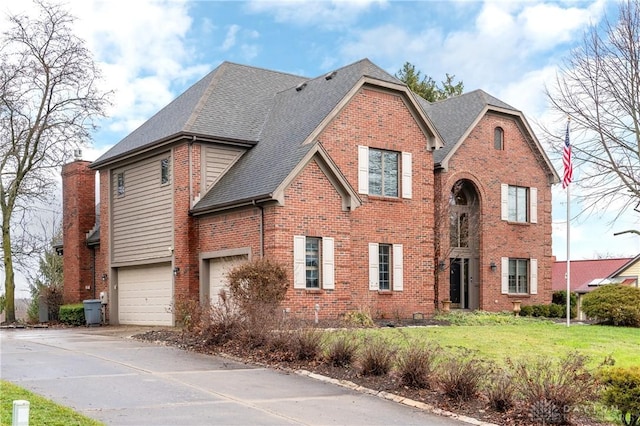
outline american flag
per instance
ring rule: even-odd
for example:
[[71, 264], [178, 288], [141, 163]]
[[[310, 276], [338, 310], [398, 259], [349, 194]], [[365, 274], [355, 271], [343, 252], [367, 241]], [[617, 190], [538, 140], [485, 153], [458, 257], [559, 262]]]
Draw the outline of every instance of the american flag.
[[571, 156], [571, 148], [569, 136], [569, 126], [570, 122], [567, 121], [565, 140], [562, 158], [563, 162], [564, 169], [564, 173], [562, 183], [563, 188], [567, 188], [572, 180], [573, 168]]

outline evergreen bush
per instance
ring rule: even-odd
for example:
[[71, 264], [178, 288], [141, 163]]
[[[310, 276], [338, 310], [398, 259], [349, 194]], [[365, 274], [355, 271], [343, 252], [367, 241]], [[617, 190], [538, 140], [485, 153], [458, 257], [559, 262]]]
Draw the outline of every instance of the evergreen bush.
[[603, 323], [619, 326], [627, 326], [640, 327], [640, 288], [618, 285], [609, 284], [600, 287], [585, 295], [582, 304], [582, 309], [586, 316]]
[[601, 382], [604, 386], [601, 396], [604, 404], [614, 406], [620, 411], [622, 424], [629, 426], [635, 426], [639, 424], [640, 420], [640, 366], [634, 366], [629, 368], [614, 367], [605, 369], [600, 372], [599, 377]]
[[75, 304], [69, 304], [60, 306], [59, 311], [59, 321], [64, 324], [78, 326], [85, 325], [86, 319], [85, 321], [84, 307], [83, 303], [79, 303]]

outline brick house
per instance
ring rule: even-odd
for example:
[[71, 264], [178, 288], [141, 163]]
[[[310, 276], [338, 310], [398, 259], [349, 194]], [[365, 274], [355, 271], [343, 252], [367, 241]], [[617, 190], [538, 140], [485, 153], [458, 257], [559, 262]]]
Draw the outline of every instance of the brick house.
[[[265, 257], [281, 262], [289, 272], [290, 286], [283, 308], [300, 317], [335, 318], [349, 311], [367, 309], [376, 317], [409, 317], [415, 313], [430, 314], [447, 298], [455, 309], [510, 310], [514, 299], [536, 304], [551, 300], [551, 187], [559, 178], [521, 112], [480, 90], [432, 104], [413, 94], [403, 83], [365, 59], [314, 79], [224, 62], [94, 162], [75, 161], [63, 167], [65, 295], [69, 301], [83, 299], [101, 291], [108, 291], [110, 323], [173, 325], [170, 307], [176, 295], [215, 301], [229, 268], [250, 259]], [[99, 211], [96, 215], [93, 180], [96, 171], [100, 171]]]

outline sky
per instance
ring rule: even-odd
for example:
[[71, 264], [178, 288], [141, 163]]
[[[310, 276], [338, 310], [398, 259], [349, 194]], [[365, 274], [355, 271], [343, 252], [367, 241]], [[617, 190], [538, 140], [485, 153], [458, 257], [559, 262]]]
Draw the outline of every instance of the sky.
[[[94, 160], [223, 61], [228, 61], [310, 77], [315, 77], [366, 57], [393, 75], [408, 61], [424, 74], [442, 82], [447, 72], [464, 83], [465, 91], [481, 89], [522, 111], [535, 131], [539, 123], [557, 131], [560, 138], [564, 135], [565, 122], [550, 114], [544, 88], [551, 85], [563, 60], [580, 42], [589, 25], [600, 23], [605, 15], [614, 16], [618, 5], [612, 0], [578, 1], [529, 0], [525, 1], [385, 1], [363, 0], [339, 1], [291, 1], [85, 0], [59, 1], [77, 18], [74, 32], [86, 41], [102, 71], [104, 90], [115, 90], [107, 116], [93, 136], [94, 144], [83, 151], [83, 159]], [[614, 232], [640, 228], [640, 214], [631, 210], [616, 218], [618, 209], [615, 205], [604, 211], [570, 221], [570, 260], [604, 257], [630, 257], [640, 254], [640, 236], [633, 234], [613, 236]], [[559, 261], [567, 258], [567, 195], [559, 183], [553, 187], [553, 253]], [[0, 32], [7, 28], [5, 16], [9, 13], [33, 11], [33, 4], [24, 0], [9, 0], [0, 6]], [[572, 217], [581, 211], [580, 191], [572, 191], [570, 208]], [[562, 176], [562, 160], [546, 149], [558, 173]], [[580, 169], [575, 169], [574, 178], [580, 178]]]

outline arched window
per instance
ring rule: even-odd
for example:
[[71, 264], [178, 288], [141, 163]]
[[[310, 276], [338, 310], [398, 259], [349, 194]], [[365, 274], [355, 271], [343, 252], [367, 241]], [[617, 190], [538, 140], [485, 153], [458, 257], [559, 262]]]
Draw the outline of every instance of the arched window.
[[494, 130], [494, 148], [497, 150], [503, 150], [504, 148], [504, 132], [502, 128], [497, 126]]

